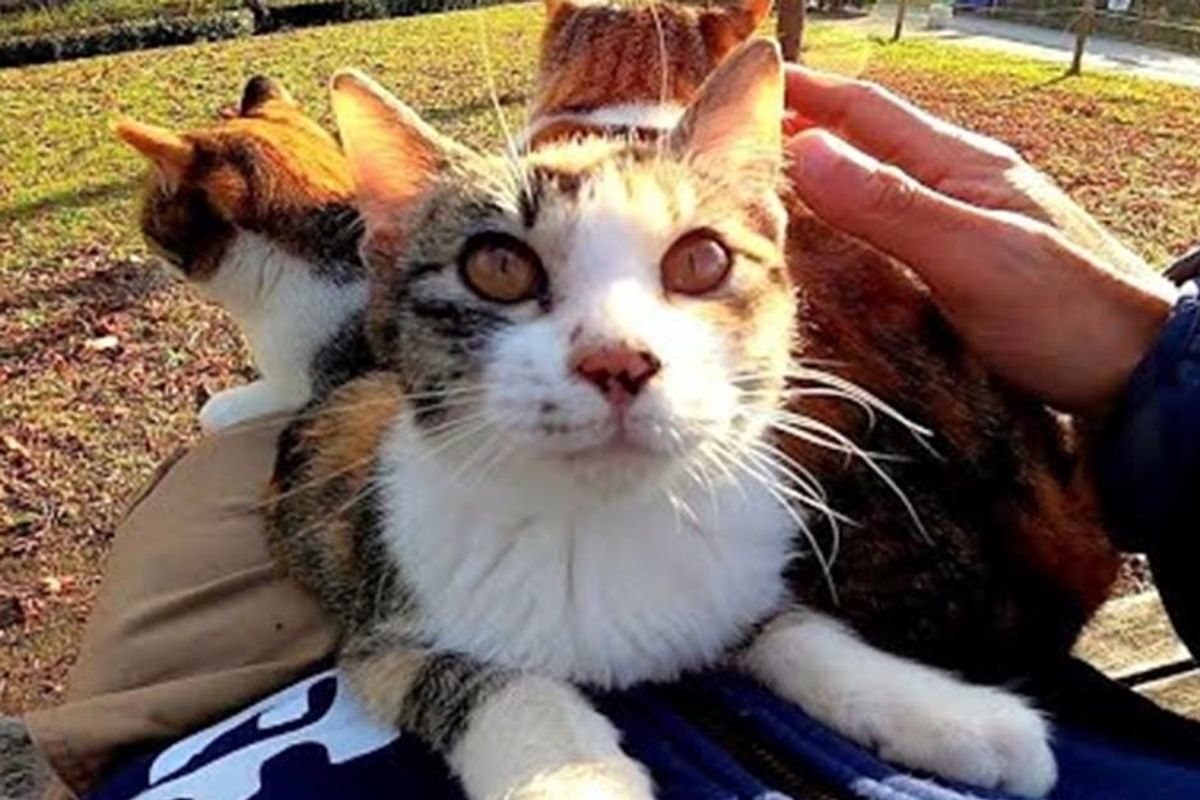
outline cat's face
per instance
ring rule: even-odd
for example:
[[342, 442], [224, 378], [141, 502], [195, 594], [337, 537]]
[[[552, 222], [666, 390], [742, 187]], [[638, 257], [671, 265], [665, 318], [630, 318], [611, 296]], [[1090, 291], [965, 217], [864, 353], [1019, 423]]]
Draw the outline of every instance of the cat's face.
[[247, 83], [239, 107], [222, 113], [223, 119], [210, 126], [182, 133], [127, 120], [117, 126], [117, 135], [149, 159], [152, 166], [144, 194], [141, 219], [143, 233], [154, 250], [191, 279], [202, 280], [211, 276], [240, 229], [261, 233], [285, 246], [301, 244], [305, 217], [331, 205], [349, 203], [354, 189], [347, 162], [335, 139], [300, 108], [280, 84], [258, 76]]
[[[711, 464], [744, 453], [766, 426], [765, 416], [777, 403], [789, 350], [793, 303], [781, 252], [784, 218], [776, 193], [780, 155], [781, 77], [774, 48], [762, 42], [715, 76], [671, 135], [655, 145], [593, 139], [547, 147], [516, 163], [476, 156], [438, 139], [412, 119], [381, 148], [379, 99], [362, 80], [342, 79], [335, 90], [335, 109], [355, 168], [368, 222], [366, 253], [377, 279], [370, 315], [374, 346], [384, 362], [402, 376], [418, 424], [433, 444], [455, 434], [478, 455], [539, 472], [571, 475], [584, 484], [626, 489], [707, 458]], [[415, 190], [413, 175], [425, 164], [431, 179]], [[386, 184], [405, 165], [409, 170], [397, 187]]]

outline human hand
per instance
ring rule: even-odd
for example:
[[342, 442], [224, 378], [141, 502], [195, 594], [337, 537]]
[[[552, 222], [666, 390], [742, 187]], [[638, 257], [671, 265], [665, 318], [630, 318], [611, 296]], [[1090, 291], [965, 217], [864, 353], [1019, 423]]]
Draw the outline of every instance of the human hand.
[[861, 238], [906, 263], [927, 283], [937, 304], [966, 342], [999, 376], [1065, 410], [1096, 412], [1116, 399], [1134, 368], [1155, 340], [1167, 316], [1175, 290], [1056, 187], [1003, 144], [943, 122], [874, 85], [791, 67], [787, 77], [787, 103], [798, 116], [789, 121], [789, 133], [790, 177], [799, 196], [825, 221]]

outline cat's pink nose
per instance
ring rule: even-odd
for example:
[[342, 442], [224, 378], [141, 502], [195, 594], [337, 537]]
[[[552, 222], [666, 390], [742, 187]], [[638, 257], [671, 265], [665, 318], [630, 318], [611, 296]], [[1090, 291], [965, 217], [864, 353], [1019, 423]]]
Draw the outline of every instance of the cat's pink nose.
[[635, 397], [661, 368], [661, 362], [653, 353], [622, 344], [602, 346], [582, 353], [575, 361], [573, 367], [575, 373], [594, 385], [612, 404], [621, 405]]

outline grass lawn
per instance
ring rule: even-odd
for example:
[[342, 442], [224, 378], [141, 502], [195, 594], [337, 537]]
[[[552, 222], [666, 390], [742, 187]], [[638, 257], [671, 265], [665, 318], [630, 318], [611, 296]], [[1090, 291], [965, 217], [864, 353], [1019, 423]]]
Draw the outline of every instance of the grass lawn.
[[46, 9], [33, 9], [0, 15], [0, 39], [14, 37], [73, 31], [102, 25], [143, 19], [154, 16], [197, 16], [240, 7], [240, 0], [77, 0], [62, 6]]
[[[510, 124], [519, 126], [533, 65], [542, 12], [533, 5], [489, 10], [345, 25], [250, 39], [0, 72], [0, 306], [0, 711], [11, 712], [49, 703], [59, 694], [116, 520], [127, 500], [160, 460], [195, 436], [195, 410], [205, 393], [246, 379], [246, 360], [227, 321], [154, 270], [135, 231], [134, 204], [142, 164], [109, 134], [110, 123], [124, 113], [159, 123], [196, 124], [236, 97], [245, 79], [256, 72], [280, 76], [301, 100], [327, 117], [324, 83], [342, 65], [359, 65], [379, 77], [448, 132], [488, 148], [501, 140], [490, 97], [483, 43], [490, 53], [490, 72]], [[853, 28], [817, 25], [811, 32], [811, 63], [880, 80], [945, 116], [1010, 141], [1154, 261], [1200, 239], [1200, 147], [1194, 136], [1200, 94], [1190, 89], [1101, 75], [1058, 82], [1059, 67], [919, 40], [888, 46], [866, 40]]]

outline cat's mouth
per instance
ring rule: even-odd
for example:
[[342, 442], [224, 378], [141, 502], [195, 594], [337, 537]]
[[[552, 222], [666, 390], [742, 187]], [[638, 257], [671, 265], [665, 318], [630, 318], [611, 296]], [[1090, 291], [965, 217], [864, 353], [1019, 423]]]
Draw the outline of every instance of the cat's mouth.
[[597, 445], [592, 445], [565, 453], [563, 457], [568, 463], [579, 464], [597, 464], [644, 459], [648, 460], [661, 458], [662, 454], [653, 449], [626, 436], [615, 436], [608, 441]]
[[608, 472], [635, 475], [661, 467], [670, 455], [626, 425], [618, 423], [602, 438], [558, 453], [558, 458], [572, 468], [583, 470], [588, 473]]

